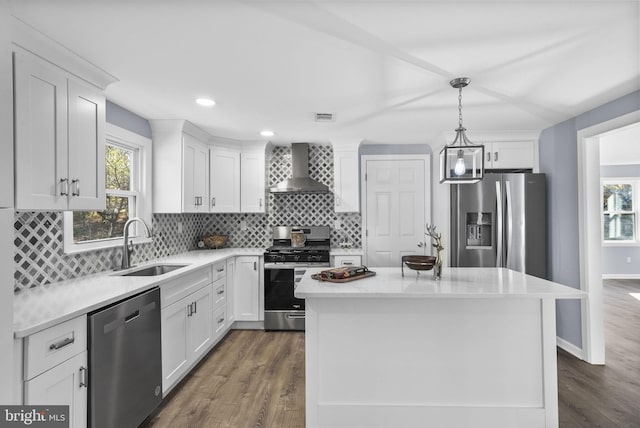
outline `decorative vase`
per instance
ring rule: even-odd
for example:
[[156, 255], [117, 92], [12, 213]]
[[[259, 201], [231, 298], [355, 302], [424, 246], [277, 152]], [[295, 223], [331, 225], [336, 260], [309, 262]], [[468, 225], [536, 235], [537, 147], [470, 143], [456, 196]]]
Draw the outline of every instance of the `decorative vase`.
[[442, 267], [442, 258], [440, 252], [438, 250], [436, 259], [434, 264], [433, 271], [434, 278], [435, 280], [439, 280], [441, 279]]

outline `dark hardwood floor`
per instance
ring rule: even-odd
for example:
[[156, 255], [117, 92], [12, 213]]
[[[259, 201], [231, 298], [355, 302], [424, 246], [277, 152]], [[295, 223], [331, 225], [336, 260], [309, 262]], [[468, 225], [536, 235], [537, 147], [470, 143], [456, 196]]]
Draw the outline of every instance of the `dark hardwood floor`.
[[[243, 330], [236, 330], [231, 332], [179, 386], [169, 395], [155, 415], [144, 424], [143, 428], [220, 428], [303, 428], [305, 424], [304, 377], [304, 334], [300, 332], [270, 332]], [[558, 350], [559, 414], [560, 428], [583, 428], [598, 427], [615, 428], [640, 427], [640, 302], [628, 293], [640, 293], [640, 280], [617, 280], [605, 282], [605, 315], [606, 366], [595, 366], [585, 363], [562, 350]]]
[[560, 428], [612, 427], [640, 427], [640, 300], [633, 297], [629, 293], [640, 293], [640, 280], [605, 280], [604, 285], [605, 366], [590, 365], [559, 349], [558, 354], [559, 408]]

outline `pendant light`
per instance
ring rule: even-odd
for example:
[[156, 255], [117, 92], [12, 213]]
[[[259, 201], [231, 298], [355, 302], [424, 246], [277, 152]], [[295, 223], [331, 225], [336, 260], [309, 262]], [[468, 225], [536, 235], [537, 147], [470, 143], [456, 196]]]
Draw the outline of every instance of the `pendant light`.
[[450, 144], [444, 146], [440, 153], [440, 183], [475, 183], [483, 179], [484, 171], [484, 146], [473, 144], [466, 136], [462, 120], [462, 88], [466, 87], [470, 82], [470, 78], [460, 77], [450, 81], [451, 86], [459, 90], [458, 102], [459, 122], [454, 141]]

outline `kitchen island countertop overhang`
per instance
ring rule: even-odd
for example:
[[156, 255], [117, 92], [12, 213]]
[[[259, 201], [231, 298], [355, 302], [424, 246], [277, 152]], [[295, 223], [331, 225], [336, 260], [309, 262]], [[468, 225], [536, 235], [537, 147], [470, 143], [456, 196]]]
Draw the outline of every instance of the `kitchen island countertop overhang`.
[[572, 299], [587, 297], [585, 293], [580, 290], [505, 268], [447, 268], [441, 280], [435, 281], [430, 270], [419, 275], [407, 268], [403, 278], [400, 268], [372, 268], [376, 272], [375, 276], [344, 283], [335, 283], [313, 280], [310, 276], [323, 270], [322, 268], [309, 269], [297, 287], [295, 295], [300, 298], [381, 298], [537, 298]]
[[416, 427], [430, 426], [447, 427], [558, 427], [558, 413], [555, 308], [555, 299], [574, 299], [587, 297], [583, 291], [503, 268], [447, 268], [440, 281], [435, 281], [429, 271], [420, 275], [406, 271], [403, 278], [399, 268], [374, 268], [375, 276], [346, 283], [319, 282], [310, 277], [321, 268], [307, 272], [297, 287], [296, 297], [305, 298], [306, 314], [305, 350], [306, 362], [306, 427], [381, 428], [391, 426]]

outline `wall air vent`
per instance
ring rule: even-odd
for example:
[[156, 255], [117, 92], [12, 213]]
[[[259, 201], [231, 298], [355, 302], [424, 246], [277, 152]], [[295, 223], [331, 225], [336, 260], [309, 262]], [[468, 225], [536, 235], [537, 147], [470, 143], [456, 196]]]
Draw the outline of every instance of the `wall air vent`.
[[335, 118], [333, 113], [315, 113], [314, 116], [316, 122], [334, 122]]

